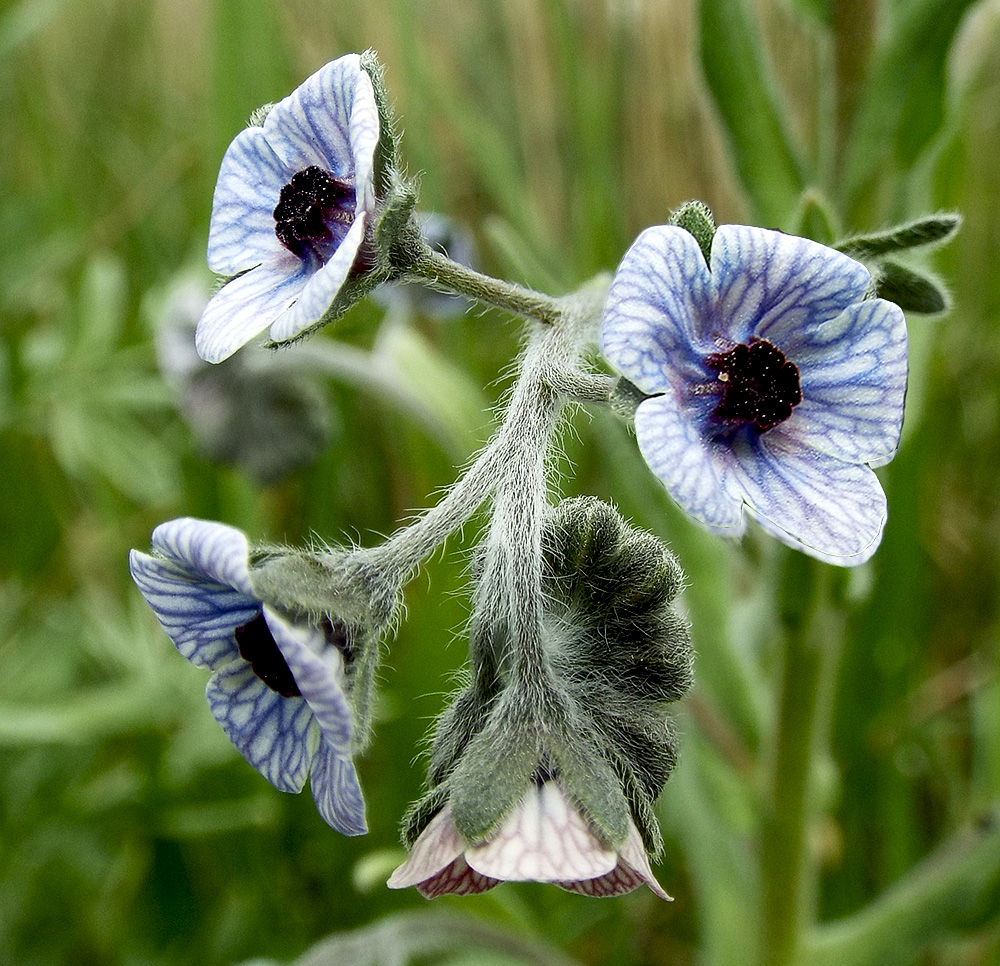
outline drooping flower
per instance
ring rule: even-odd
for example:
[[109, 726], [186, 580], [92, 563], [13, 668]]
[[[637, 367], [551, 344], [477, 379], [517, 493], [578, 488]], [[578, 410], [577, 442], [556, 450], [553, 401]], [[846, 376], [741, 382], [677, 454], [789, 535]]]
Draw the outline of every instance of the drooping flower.
[[319, 323], [332, 307], [351, 273], [359, 271], [375, 205], [374, 160], [379, 137], [379, 115], [372, 83], [359, 55], [349, 54], [326, 65], [268, 111], [261, 124], [248, 127], [235, 138], [223, 158], [214, 198], [208, 246], [208, 263], [213, 272], [232, 277], [211, 300], [197, 327], [198, 353], [209, 362], [220, 362], [269, 326], [272, 341], [289, 341]]
[[866, 297], [873, 280], [864, 266], [841, 253], [808, 240], [754, 227], [723, 225], [714, 233], [709, 266], [695, 238], [681, 227], [659, 226], [644, 231], [626, 254], [611, 286], [601, 330], [602, 349], [610, 362], [646, 396], [635, 411], [635, 426], [641, 454], [678, 504], [698, 522], [715, 531], [739, 536], [745, 528], [744, 508], [778, 539], [824, 561], [847, 566], [863, 563], [877, 550], [887, 516], [885, 496], [872, 468], [892, 459], [900, 437], [907, 373], [907, 337], [902, 310], [886, 300]]
[[364, 803], [351, 756], [353, 733], [352, 710], [345, 690], [344, 651], [347, 645], [345, 630], [327, 621], [311, 624], [291, 619], [257, 597], [251, 583], [248, 542], [242, 531], [217, 523], [183, 517], [157, 527], [152, 534], [153, 553], [130, 552], [130, 569], [135, 582], [180, 653], [192, 663], [212, 671], [205, 693], [212, 713], [243, 757], [279, 790], [299, 793], [308, 777], [319, 812], [330, 825], [347, 835], [365, 834]]
[[483, 892], [505, 881], [535, 881], [555, 884], [572, 892], [598, 897], [621, 895], [646, 884], [660, 899], [670, 899], [653, 876], [640, 835], [633, 823], [621, 849], [610, 849], [600, 841], [554, 780], [531, 785], [521, 801], [495, 832], [482, 843], [466, 843], [457, 829], [448, 804], [432, 819], [413, 846], [411, 854], [387, 881], [390, 888], [416, 887], [427, 899], [450, 893], [460, 895]]

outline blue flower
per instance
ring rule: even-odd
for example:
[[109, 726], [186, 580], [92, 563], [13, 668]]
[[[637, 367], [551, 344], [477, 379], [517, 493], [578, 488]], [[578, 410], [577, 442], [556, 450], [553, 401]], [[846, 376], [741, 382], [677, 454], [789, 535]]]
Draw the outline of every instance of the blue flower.
[[196, 339], [198, 353], [209, 362], [221, 362], [269, 326], [272, 341], [287, 341], [318, 324], [331, 309], [349, 276], [361, 263], [375, 205], [374, 158], [379, 135], [379, 116], [372, 83], [358, 55], [346, 55], [320, 69], [290, 95], [270, 109], [260, 126], [252, 125], [236, 136], [223, 159], [214, 196], [208, 246], [208, 264], [213, 271], [232, 278], [212, 299], [199, 322]]
[[907, 374], [907, 338], [902, 310], [888, 301], [867, 297], [873, 280], [863, 264], [812, 241], [754, 227], [724, 225], [714, 234], [709, 267], [694, 237], [680, 227], [662, 226], [645, 230], [626, 254], [612, 283], [601, 329], [602, 350], [609, 361], [647, 396], [636, 409], [635, 426], [641, 454], [675, 500], [695, 520], [714, 531], [738, 535], [745, 529], [744, 508], [778, 539], [826, 562], [849, 566], [866, 562], [878, 547], [887, 516], [885, 496], [871, 467], [887, 463], [895, 453], [901, 430]]
[[153, 555], [131, 551], [130, 569], [135, 582], [180, 653], [192, 663], [212, 671], [205, 693], [212, 713], [243, 757], [279, 790], [299, 793], [308, 777], [319, 812], [330, 825], [347, 835], [365, 834], [364, 803], [351, 756], [353, 728], [351, 708], [345, 691], [344, 632], [333, 625], [314, 626], [287, 619], [256, 596], [251, 585], [248, 542], [239, 530], [217, 523], [183, 518], [157, 526], [152, 535]]

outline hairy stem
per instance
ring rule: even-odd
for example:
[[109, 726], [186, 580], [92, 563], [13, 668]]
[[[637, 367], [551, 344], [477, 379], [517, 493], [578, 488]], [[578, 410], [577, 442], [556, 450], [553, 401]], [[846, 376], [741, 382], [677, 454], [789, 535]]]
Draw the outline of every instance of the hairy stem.
[[413, 278], [451, 293], [456, 292], [483, 303], [506, 310], [516, 315], [551, 325], [558, 323], [561, 313], [560, 300], [533, 290], [487, 276], [452, 260], [427, 246], [407, 267], [408, 272]]

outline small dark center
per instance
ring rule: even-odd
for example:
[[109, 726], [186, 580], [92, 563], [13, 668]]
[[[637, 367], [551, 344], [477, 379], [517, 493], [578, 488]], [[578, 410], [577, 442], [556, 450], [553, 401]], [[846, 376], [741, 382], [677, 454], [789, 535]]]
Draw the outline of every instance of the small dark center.
[[766, 340], [752, 338], [747, 344], [741, 343], [725, 352], [711, 354], [705, 358], [706, 365], [718, 373], [718, 381], [722, 388], [722, 398], [712, 413], [713, 418], [728, 424], [751, 424], [760, 432], [767, 431], [787, 419], [795, 406], [802, 401], [799, 369], [795, 364], [787, 360], [782, 350]]
[[235, 629], [235, 637], [240, 655], [249, 663], [254, 674], [271, 690], [285, 697], [296, 697], [301, 695], [293, 675], [275, 641], [261, 612], [256, 617]]
[[285, 247], [300, 258], [316, 256], [325, 261], [323, 249], [333, 238], [331, 224], [350, 225], [354, 217], [355, 194], [352, 182], [335, 177], [332, 173], [317, 166], [310, 166], [296, 173], [281, 189], [278, 202], [273, 211], [276, 236]]

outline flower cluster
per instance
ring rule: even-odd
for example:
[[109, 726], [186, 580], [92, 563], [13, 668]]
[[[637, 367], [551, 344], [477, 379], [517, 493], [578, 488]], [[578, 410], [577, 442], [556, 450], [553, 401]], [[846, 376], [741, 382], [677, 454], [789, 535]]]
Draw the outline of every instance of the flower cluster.
[[[901, 308], [881, 297], [887, 272], [806, 239], [743, 225], [715, 227], [703, 206], [684, 207], [669, 224], [642, 232], [611, 281], [557, 300], [485, 276], [441, 253], [440, 224], [414, 215], [415, 189], [399, 173], [382, 74], [369, 55], [348, 55], [326, 65], [237, 136], [224, 156], [213, 203], [207, 262], [226, 280], [201, 313], [193, 340], [203, 361], [219, 364], [265, 330], [273, 343], [295, 340], [335, 317], [382, 282], [418, 282], [550, 324], [533, 328], [503, 425], [441, 503], [376, 548], [322, 553], [250, 546], [244, 534], [228, 526], [184, 517], [154, 530], [151, 553], [132, 552], [131, 575], [180, 654], [211, 673], [206, 691], [210, 710], [244, 758], [278, 789], [298, 793], [308, 780], [322, 818], [345, 835], [365, 833], [365, 808], [353, 760], [368, 734], [379, 642], [398, 612], [401, 587], [427, 557], [490, 499], [493, 513], [474, 571], [469, 676], [435, 725], [425, 794], [403, 821], [410, 856], [388, 880], [391, 888], [414, 886], [427, 897], [485, 891], [504, 880], [536, 880], [592, 896], [614, 896], [644, 885], [666, 900], [649, 866], [662, 847], [654, 804], [676, 762], [678, 740], [666, 710], [692, 685], [689, 629], [675, 607], [684, 576], [660, 539], [631, 527], [609, 504], [585, 497], [550, 506], [545, 475], [565, 400], [629, 407], [644, 459], [682, 509], [710, 532], [740, 536], [751, 516], [780, 541], [828, 563], [857, 566], [876, 552], [887, 518], [886, 499], [873, 469], [891, 460], [899, 442], [907, 377], [907, 333]], [[212, 444], [247, 424], [232, 399], [257, 403], [265, 377], [249, 362], [228, 365], [232, 384], [204, 383], [200, 363], [173, 346], [174, 371], [203, 408], [205, 384], [222, 393], [226, 418], [212, 429]], [[928, 235], [911, 229], [850, 240], [850, 252], [877, 257]], [[588, 370], [581, 361], [599, 332], [600, 348], [621, 379]], [[383, 287], [380, 297], [428, 307], [425, 291]], [[280, 435], [308, 409], [298, 396], [293, 413], [268, 421], [270, 435]], [[251, 442], [258, 447], [268, 435], [255, 407]]]

